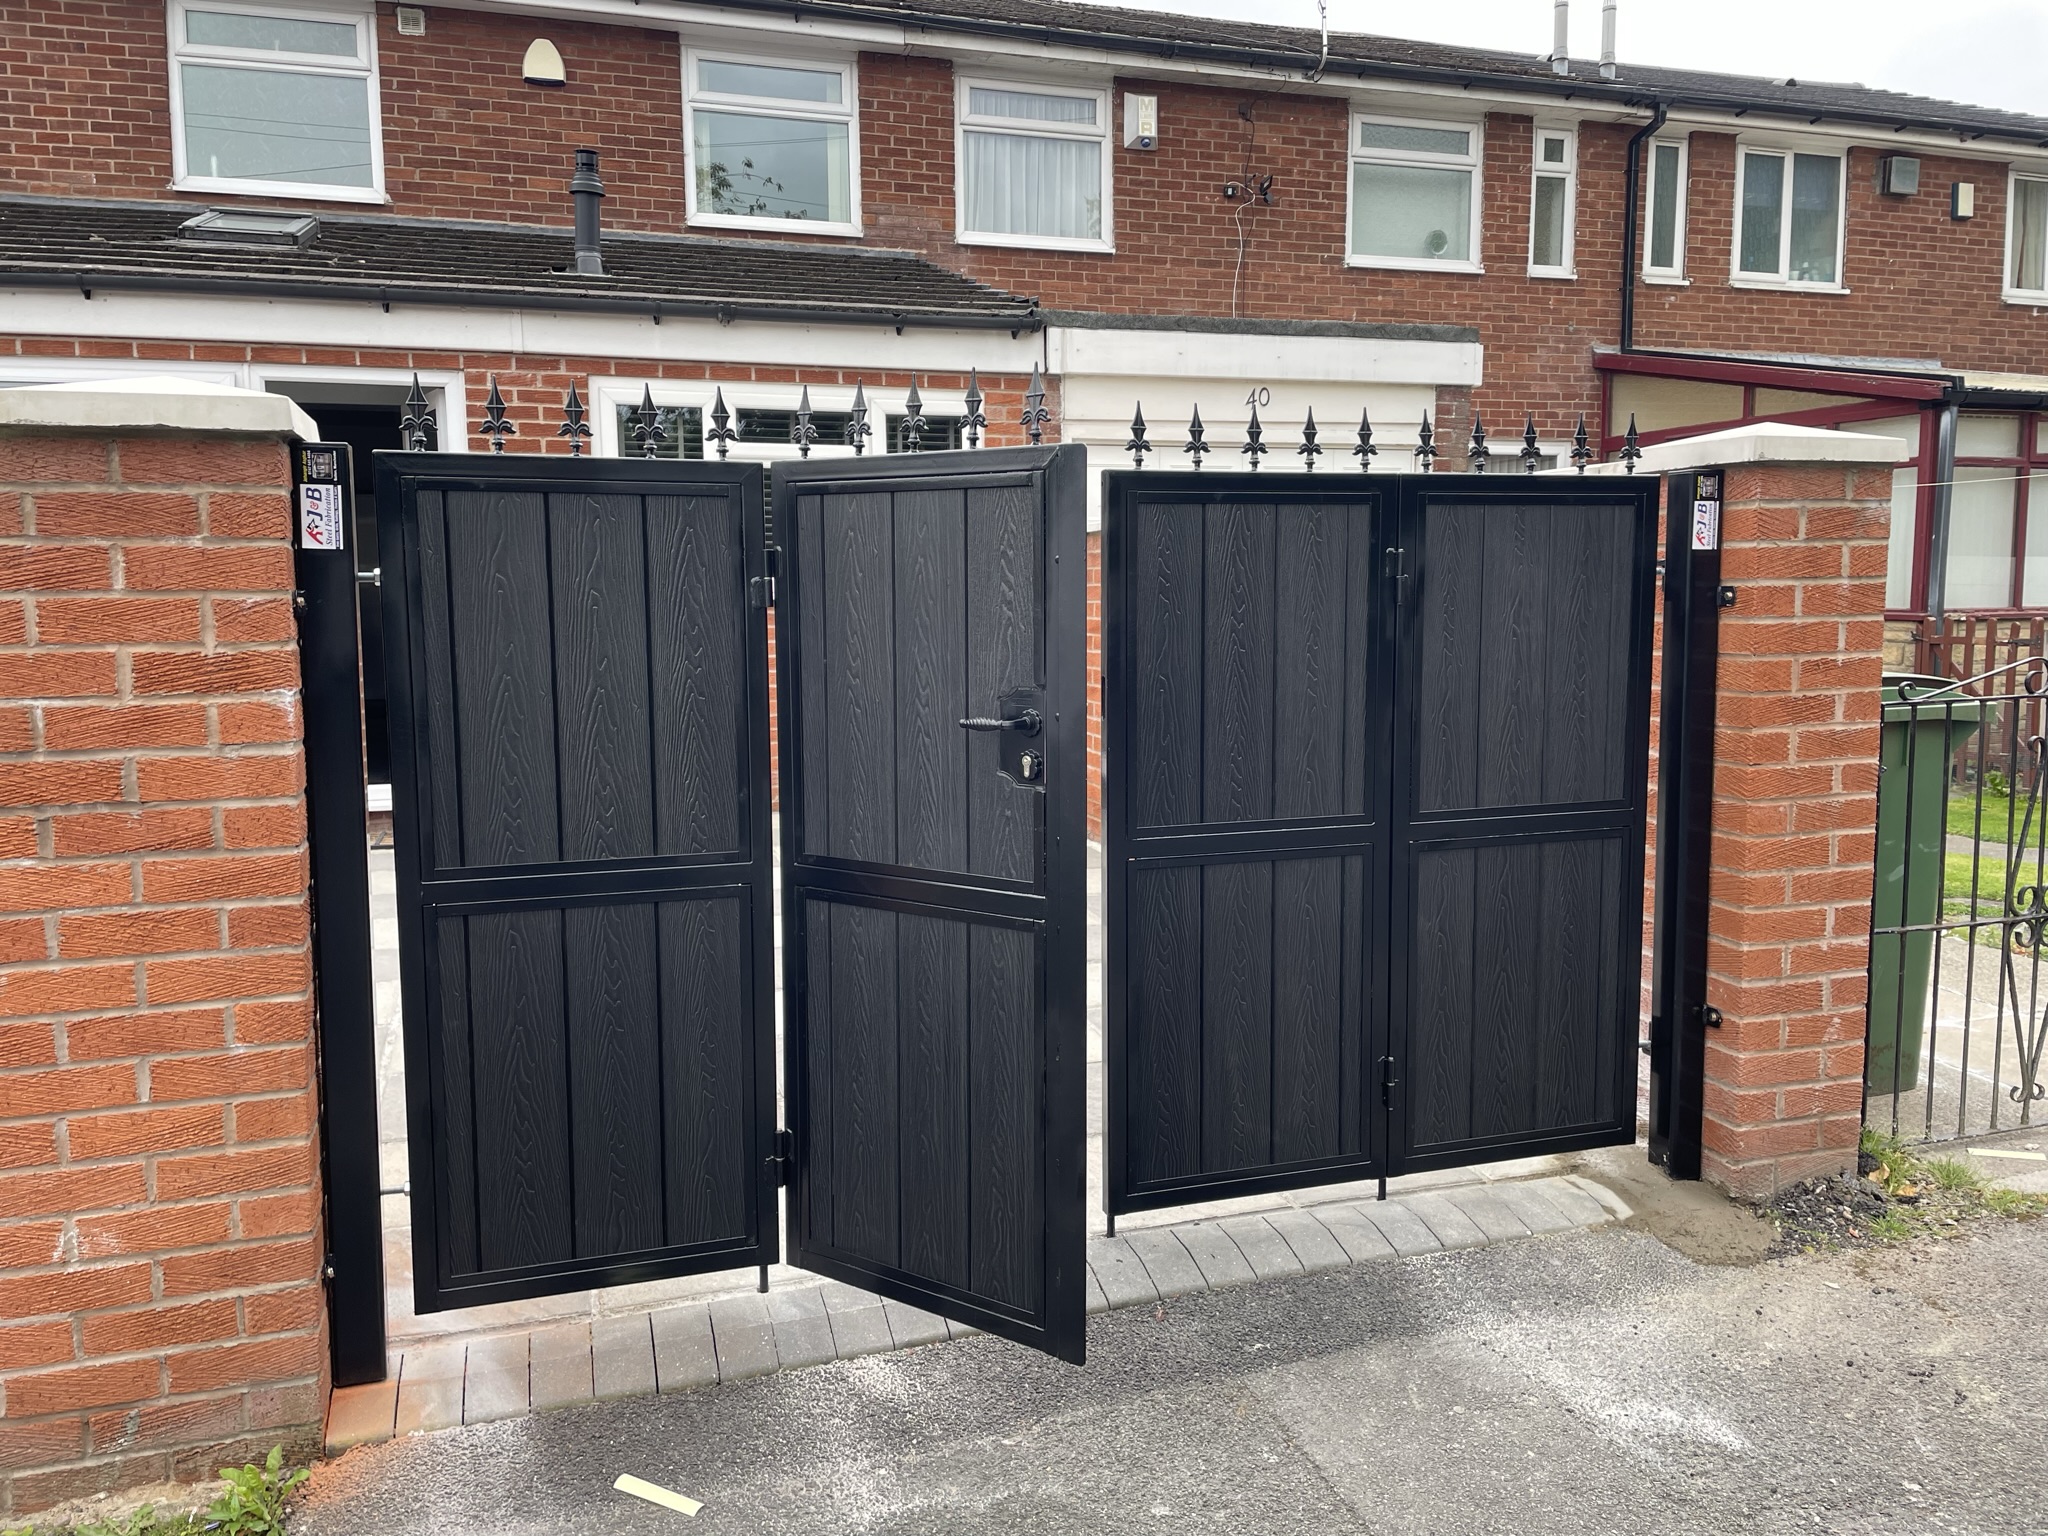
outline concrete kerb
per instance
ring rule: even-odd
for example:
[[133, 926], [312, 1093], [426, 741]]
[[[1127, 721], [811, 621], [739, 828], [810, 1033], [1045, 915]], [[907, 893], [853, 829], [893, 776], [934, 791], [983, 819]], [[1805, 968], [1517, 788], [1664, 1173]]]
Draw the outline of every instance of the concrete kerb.
[[[686, 1391], [829, 1362], [971, 1336], [977, 1331], [837, 1282], [825, 1281], [665, 1308], [655, 1312], [597, 1319], [587, 1325], [588, 1361], [578, 1349], [586, 1324], [408, 1348], [396, 1380], [335, 1392], [328, 1418], [328, 1454], [400, 1436], [596, 1400]], [[1524, 1181], [1478, 1184], [1397, 1194], [1386, 1201], [1348, 1200], [1125, 1231], [1088, 1241], [1088, 1310], [1092, 1314], [1355, 1265], [1419, 1257], [1621, 1223], [1634, 1215], [1629, 1204], [1598, 1180], [1568, 1173]], [[513, 1402], [520, 1379], [529, 1383], [526, 1405]]]

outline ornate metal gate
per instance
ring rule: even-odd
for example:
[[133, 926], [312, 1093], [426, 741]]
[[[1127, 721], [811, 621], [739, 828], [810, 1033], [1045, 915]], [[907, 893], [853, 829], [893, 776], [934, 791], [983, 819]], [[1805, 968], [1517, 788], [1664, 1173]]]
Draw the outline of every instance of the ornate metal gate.
[[1107, 477], [1104, 600], [1108, 1205], [1111, 1212], [1632, 1140], [1634, 1128], [1657, 487], [1649, 482], [1450, 476], [1325, 476], [1122, 472]]

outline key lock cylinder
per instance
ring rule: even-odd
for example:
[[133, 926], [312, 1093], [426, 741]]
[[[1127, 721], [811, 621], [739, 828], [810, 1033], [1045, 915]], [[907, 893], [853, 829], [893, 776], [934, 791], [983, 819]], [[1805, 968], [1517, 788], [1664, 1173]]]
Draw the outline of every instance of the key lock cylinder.
[[965, 717], [957, 722], [963, 730], [996, 734], [998, 743], [998, 769], [1004, 776], [1026, 787], [1043, 788], [1045, 770], [1041, 689], [1032, 686], [1008, 690], [998, 698], [998, 716]]

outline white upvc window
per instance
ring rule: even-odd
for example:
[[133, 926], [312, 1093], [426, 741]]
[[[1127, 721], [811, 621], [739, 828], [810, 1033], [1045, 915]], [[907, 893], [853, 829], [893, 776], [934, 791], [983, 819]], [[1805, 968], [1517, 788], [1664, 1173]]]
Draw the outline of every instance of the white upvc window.
[[1832, 289], [1841, 287], [1844, 224], [1845, 158], [1841, 153], [1816, 153], [1743, 144], [1739, 147], [1733, 277], [1735, 283], [1799, 286]]
[[373, 17], [368, 8], [271, 7], [197, 0], [174, 0], [168, 9], [174, 184], [179, 190], [273, 195], [382, 203], [383, 171]]
[[685, 59], [685, 133], [690, 164], [686, 179], [687, 217], [693, 224], [787, 231], [795, 225], [816, 233], [860, 234], [857, 102], [853, 67], [849, 64], [689, 52]]
[[2013, 173], [2009, 188], [2005, 296], [2018, 302], [2048, 303], [2048, 177]]
[[1575, 278], [1574, 260], [1576, 185], [1576, 135], [1572, 131], [1538, 127], [1533, 135], [1531, 222], [1529, 270], [1532, 276]]
[[1653, 140], [1649, 147], [1646, 183], [1648, 194], [1644, 230], [1643, 274], [1647, 279], [1684, 281], [1688, 180], [1688, 144], [1687, 140]]
[[1110, 194], [1109, 95], [1107, 91], [967, 77], [958, 80], [956, 105], [957, 235], [962, 243], [1096, 250], [1112, 250]]
[[1385, 118], [1355, 114], [1351, 122], [1348, 265], [1427, 270], [1482, 271], [1479, 255], [1481, 132], [1479, 124]]

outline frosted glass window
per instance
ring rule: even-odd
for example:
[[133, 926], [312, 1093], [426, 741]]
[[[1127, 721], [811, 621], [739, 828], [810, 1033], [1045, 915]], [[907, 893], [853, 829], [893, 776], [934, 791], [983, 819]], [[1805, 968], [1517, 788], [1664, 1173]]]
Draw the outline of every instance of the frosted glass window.
[[[1360, 119], [1355, 121], [1351, 189], [1350, 255], [1354, 259], [1410, 267], [1476, 264], [1475, 192], [1478, 169], [1478, 130], [1467, 126], [1405, 123]], [[1564, 228], [1568, 255], [1569, 219], [1567, 199]]]
[[699, 82], [702, 93], [802, 102], [837, 104], [843, 102], [843, 77], [839, 70], [816, 70], [708, 59], [699, 63]]
[[2036, 607], [2048, 605], [2048, 472], [2034, 470], [2028, 478], [2028, 512], [2022, 598], [2025, 606]]
[[963, 82], [961, 107], [959, 230], [964, 237], [1016, 238], [1019, 242], [1100, 245], [1108, 239], [1106, 212], [1106, 93], [1053, 91], [1003, 83], [979, 83]]
[[1885, 604], [1888, 610], [1904, 610], [1911, 607], [1913, 570], [1917, 540], [1917, 466], [1905, 465], [1894, 469], [1892, 481], [1891, 519], [1888, 549]]
[[353, 60], [359, 55], [358, 28], [353, 22], [335, 22], [298, 18], [195, 10], [186, 12], [185, 36], [188, 44], [256, 51], [341, 57]]
[[374, 191], [380, 180], [374, 83], [367, 19], [179, 8], [172, 33], [179, 41], [173, 68], [176, 173], [180, 185], [235, 191], [293, 188]]
[[1679, 275], [1682, 268], [1682, 239], [1684, 146], [1677, 143], [1660, 142], [1652, 145], [1649, 187], [1649, 225], [1646, 270], [1663, 275]]
[[2019, 455], [2019, 418], [2011, 415], [1980, 415], [1967, 413], [1959, 416], [1957, 424], [1956, 451], [1959, 458], [2013, 458]]
[[1567, 274], [1571, 265], [1574, 172], [1571, 134], [1538, 129], [1536, 135], [1532, 186], [1530, 270], [1559, 275]]
[[2009, 219], [2010, 287], [2015, 291], [2033, 293], [2048, 292], [2048, 180], [2019, 177], [2014, 179]]
[[1737, 270], [1743, 275], [1777, 279], [1793, 283], [1833, 286], [1839, 280], [1839, 253], [1842, 222], [1843, 161], [1837, 156], [1745, 150], [1741, 157]]
[[1994, 466], [1958, 466], [1952, 486], [1944, 600], [1947, 610], [2005, 608], [2012, 605], [2013, 534], [2016, 480], [2013, 470]]
[[688, 71], [692, 89], [688, 103], [691, 216], [763, 226], [796, 223], [828, 225], [852, 232], [857, 219], [851, 82], [846, 69], [785, 65], [746, 60], [698, 58]]

